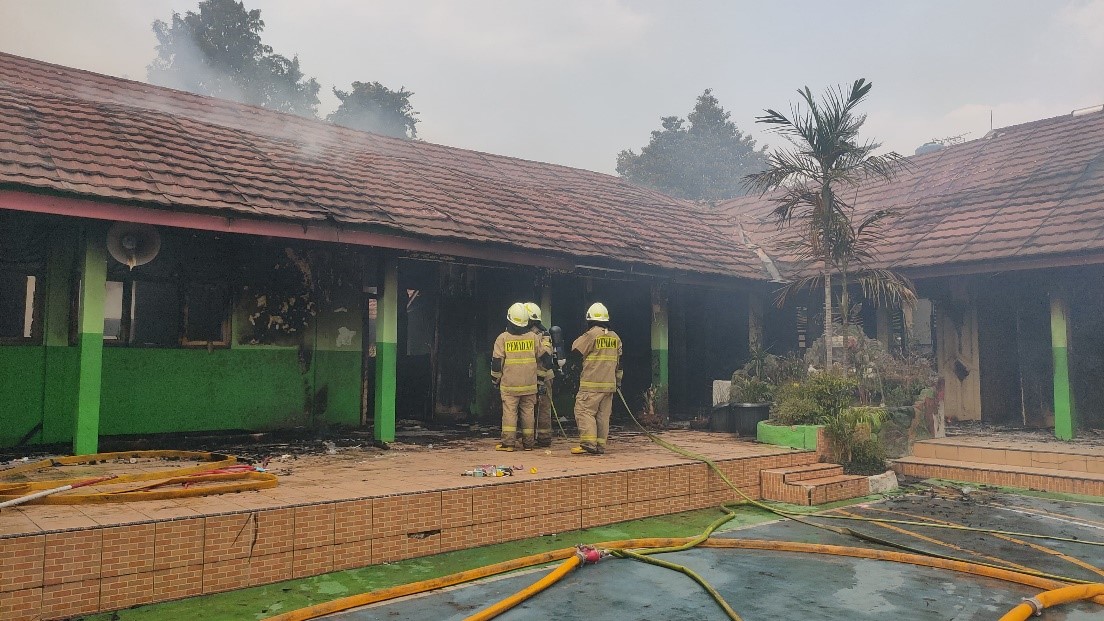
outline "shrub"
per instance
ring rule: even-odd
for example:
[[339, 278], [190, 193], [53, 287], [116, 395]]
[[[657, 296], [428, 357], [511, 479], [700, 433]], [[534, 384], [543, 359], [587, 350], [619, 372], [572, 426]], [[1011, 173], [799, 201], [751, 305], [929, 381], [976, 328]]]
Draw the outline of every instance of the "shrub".
[[920, 393], [924, 390], [935, 386], [938, 378], [929, 359], [918, 355], [891, 356], [877, 368], [877, 374], [870, 386], [871, 392], [878, 393], [881, 403], [888, 407], [912, 406], [919, 398]]
[[771, 411], [771, 418], [776, 424], [785, 425], [807, 425], [818, 424], [822, 418], [818, 404], [812, 397], [804, 384], [796, 383], [791, 383], [779, 387], [776, 392], [774, 405]]
[[770, 354], [760, 348], [751, 350], [749, 360], [738, 373], [750, 378], [755, 378], [776, 386], [804, 379], [807, 367], [803, 357], [797, 354], [789, 354], [782, 356]]
[[871, 441], [877, 444], [877, 438], [870, 437], [886, 419], [887, 413], [884, 408], [864, 406], [846, 407], [833, 416], [827, 416], [822, 419], [826, 435], [830, 442], [834, 460], [838, 463], [847, 464], [852, 461], [855, 447], [862, 443]]
[[811, 376], [805, 383], [805, 388], [809, 397], [815, 402], [822, 417], [829, 418], [834, 418], [855, 402], [858, 385], [857, 379], [835, 372], [823, 372]]
[[773, 386], [755, 377], [748, 377], [737, 371], [733, 376], [729, 399], [730, 403], [763, 403], [772, 401], [775, 390]]
[[844, 470], [847, 474], [868, 476], [883, 473], [886, 469], [886, 454], [880, 442], [872, 437], [853, 444], [851, 451], [851, 458], [844, 466]]

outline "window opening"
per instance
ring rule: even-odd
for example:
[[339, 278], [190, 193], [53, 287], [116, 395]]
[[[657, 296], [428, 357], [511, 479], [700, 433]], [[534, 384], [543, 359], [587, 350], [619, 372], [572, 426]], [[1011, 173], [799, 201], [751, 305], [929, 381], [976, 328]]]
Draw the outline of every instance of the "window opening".
[[120, 341], [123, 337], [122, 327], [123, 309], [124, 283], [117, 281], [107, 281], [105, 285], [104, 320], [103, 334], [105, 341]]
[[131, 318], [130, 343], [139, 345], [156, 346], [169, 346], [181, 344], [180, 328], [182, 307], [178, 288], [175, 284], [149, 281], [131, 281]]
[[37, 315], [36, 311], [37, 277], [18, 270], [0, 270], [0, 339], [7, 341], [28, 341], [34, 338], [37, 330]]
[[227, 340], [228, 325], [226, 312], [229, 302], [229, 288], [223, 284], [205, 284], [193, 283], [187, 287], [185, 299], [184, 338], [185, 344], [194, 344], [221, 343]]

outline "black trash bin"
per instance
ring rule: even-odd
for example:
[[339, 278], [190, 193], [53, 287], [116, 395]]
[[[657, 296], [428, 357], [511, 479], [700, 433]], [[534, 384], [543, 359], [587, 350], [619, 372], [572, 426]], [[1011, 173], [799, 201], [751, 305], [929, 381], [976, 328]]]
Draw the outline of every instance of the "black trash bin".
[[768, 420], [770, 403], [765, 403], [733, 403], [714, 406], [710, 418], [710, 431], [719, 432], [736, 433], [743, 437], [756, 438], [758, 422]]

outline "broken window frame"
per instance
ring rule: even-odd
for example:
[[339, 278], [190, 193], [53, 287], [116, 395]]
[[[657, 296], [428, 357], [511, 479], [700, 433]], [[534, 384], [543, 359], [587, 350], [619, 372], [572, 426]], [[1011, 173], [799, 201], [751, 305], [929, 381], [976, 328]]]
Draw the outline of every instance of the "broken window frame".
[[[33, 290], [29, 291], [25, 283], [23, 292], [23, 320], [24, 328], [22, 334], [18, 336], [0, 336], [0, 345], [41, 345], [44, 332], [43, 327], [45, 288], [44, 267], [39, 265], [29, 269], [17, 269], [9, 267], [0, 267], [0, 271], [15, 274], [23, 277], [23, 283], [33, 282]], [[30, 331], [26, 330], [28, 320]]]
[[[182, 310], [182, 319], [180, 341], [182, 347], [189, 348], [205, 347], [210, 348], [229, 348], [231, 340], [232, 294], [234, 287], [228, 282], [190, 282], [181, 286]], [[221, 288], [217, 296], [221, 298], [221, 306], [220, 337], [215, 340], [207, 340], [189, 339], [188, 334], [189, 322], [194, 304], [192, 297], [192, 287]]]
[[[127, 274], [122, 279], [109, 277], [106, 283], [115, 282], [122, 283], [122, 294], [119, 338], [108, 338], [105, 330], [103, 342], [105, 347], [124, 347], [158, 349], [173, 349], [230, 348], [231, 334], [232, 301], [228, 292], [234, 289], [230, 282], [213, 282], [181, 281], [181, 279], [160, 279], [141, 276], [133, 277]], [[141, 289], [141, 283], [153, 283], [173, 285], [176, 289], [179, 302], [179, 310], [177, 322], [177, 339], [172, 343], [136, 343], [133, 339], [133, 325], [137, 308], [134, 294], [136, 282]], [[217, 340], [190, 340], [186, 338], [187, 318], [190, 308], [190, 301], [187, 296], [187, 288], [194, 285], [223, 287], [227, 293], [223, 297], [221, 308], [221, 338]], [[71, 301], [70, 344], [77, 344], [78, 324], [80, 314], [80, 290], [83, 284], [79, 277], [75, 277]]]

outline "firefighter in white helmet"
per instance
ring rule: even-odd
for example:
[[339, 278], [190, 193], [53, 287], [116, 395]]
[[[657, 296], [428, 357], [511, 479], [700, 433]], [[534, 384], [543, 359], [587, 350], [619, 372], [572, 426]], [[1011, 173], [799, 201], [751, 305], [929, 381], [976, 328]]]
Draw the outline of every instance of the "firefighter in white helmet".
[[536, 446], [541, 447], [551, 446], [552, 438], [552, 405], [551, 400], [554, 375], [556, 368], [552, 354], [553, 350], [551, 335], [542, 323], [542, 312], [540, 306], [533, 302], [526, 302], [524, 305], [529, 315], [529, 328], [539, 341], [541, 349], [541, 363], [538, 368], [538, 388], [535, 420], [536, 428]]
[[529, 329], [529, 314], [522, 303], [513, 303], [507, 311], [508, 328], [496, 338], [493, 348], [491, 369], [492, 383], [500, 390], [502, 403], [501, 440], [495, 450], [514, 451], [517, 445], [519, 420], [522, 448], [532, 449], [535, 441], [534, 418], [538, 385], [538, 369], [541, 350], [539, 340]]
[[588, 330], [571, 344], [572, 353], [582, 357], [582, 367], [574, 411], [580, 437], [579, 446], [571, 449], [571, 453], [578, 455], [604, 453], [607, 440], [614, 393], [620, 388], [623, 375], [621, 361], [623, 352], [621, 338], [609, 328], [609, 312], [602, 303], [593, 303], [586, 313]]

